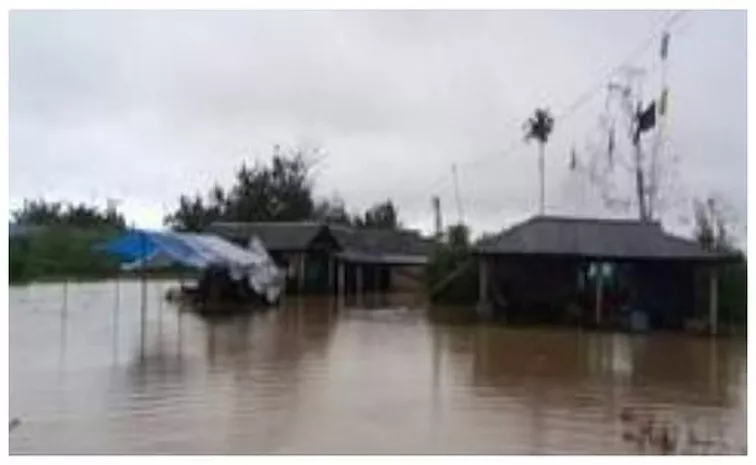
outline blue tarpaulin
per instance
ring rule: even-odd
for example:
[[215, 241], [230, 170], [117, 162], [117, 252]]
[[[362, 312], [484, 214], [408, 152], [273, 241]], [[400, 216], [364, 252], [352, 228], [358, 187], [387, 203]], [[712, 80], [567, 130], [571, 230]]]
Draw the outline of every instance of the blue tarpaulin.
[[211, 266], [222, 266], [228, 269], [232, 279], [239, 280], [247, 278], [255, 291], [267, 297], [269, 301], [275, 301], [280, 293], [283, 279], [282, 274], [259, 240], [253, 236], [247, 248], [243, 248], [212, 234], [201, 234], [132, 230], [113, 240], [96, 247], [120, 259], [128, 269], [162, 267], [177, 263], [187, 267], [203, 270]]

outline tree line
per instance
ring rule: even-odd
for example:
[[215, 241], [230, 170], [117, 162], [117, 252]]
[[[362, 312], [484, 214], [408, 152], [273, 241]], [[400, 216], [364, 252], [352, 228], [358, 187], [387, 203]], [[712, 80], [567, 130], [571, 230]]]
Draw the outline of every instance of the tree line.
[[58, 202], [48, 202], [43, 199], [36, 200], [24, 200], [23, 205], [10, 213], [13, 224], [24, 226], [67, 226], [79, 228], [106, 228], [123, 229], [127, 226], [125, 218], [112, 204], [103, 209], [96, 206], [90, 206], [83, 203], [78, 204]]
[[256, 163], [250, 167], [245, 163], [236, 171], [233, 184], [226, 188], [217, 183], [205, 194], [181, 195], [176, 209], [164, 218], [166, 225], [177, 231], [201, 231], [215, 221], [246, 222], [301, 221], [320, 221], [330, 224], [338, 224], [362, 228], [384, 228], [395, 229], [400, 227], [397, 209], [390, 199], [377, 203], [362, 213], [351, 213], [341, 198], [337, 197], [330, 199], [317, 198], [314, 193], [313, 157], [300, 149], [286, 152], [277, 147], [269, 164]]
[[[314, 193], [313, 157], [300, 150], [284, 152], [277, 148], [269, 163], [244, 164], [236, 171], [233, 184], [226, 188], [216, 183], [206, 195], [180, 195], [177, 208], [164, 219], [166, 226], [181, 232], [200, 232], [215, 221], [254, 222], [279, 221], [319, 221], [361, 228], [384, 228], [395, 229], [400, 227], [397, 209], [390, 199], [377, 203], [361, 213], [351, 212], [340, 197], [328, 199], [317, 198]], [[81, 278], [94, 278], [112, 276], [118, 272], [118, 263], [106, 254], [95, 250], [94, 246], [116, 236], [127, 228], [126, 217], [111, 203], [105, 208], [90, 205], [38, 200], [24, 200], [22, 206], [11, 212], [11, 227], [30, 227], [11, 235], [9, 242], [9, 273], [11, 282], [24, 282], [42, 279]]]

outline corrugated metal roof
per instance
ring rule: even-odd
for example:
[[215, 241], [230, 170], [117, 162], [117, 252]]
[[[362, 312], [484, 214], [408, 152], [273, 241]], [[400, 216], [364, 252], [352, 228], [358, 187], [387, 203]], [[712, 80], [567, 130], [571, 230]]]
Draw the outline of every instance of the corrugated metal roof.
[[482, 254], [537, 255], [572, 255], [586, 257], [625, 259], [685, 259], [704, 260], [725, 258], [725, 255], [706, 251], [695, 242], [666, 233], [659, 223], [642, 223], [636, 220], [615, 220], [536, 216], [476, 245], [476, 251]]
[[339, 226], [330, 226], [332, 233], [344, 251], [369, 255], [421, 256], [426, 256], [429, 252], [429, 246], [417, 232], [404, 230], [372, 229], [358, 229]]
[[312, 242], [326, 225], [314, 222], [215, 222], [208, 227], [208, 232], [215, 233], [227, 238], [246, 242], [253, 235], [259, 237], [267, 249], [273, 251], [302, 251], [307, 250]]
[[384, 263], [420, 263], [420, 257], [426, 257], [430, 250], [429, 244], [416, 231], [376, 229], [359, 229], [350, 227], [312, 222], [271, 222], [269, 223], [215, 223], [208, 228], [209, 231], [225, 237], [243, 241], [252, 235], [257, 235], [269, 250], [307, 250], [315, 237], [324, 230], [333, 237], [341, 250], [341, 258], [353, 261]]

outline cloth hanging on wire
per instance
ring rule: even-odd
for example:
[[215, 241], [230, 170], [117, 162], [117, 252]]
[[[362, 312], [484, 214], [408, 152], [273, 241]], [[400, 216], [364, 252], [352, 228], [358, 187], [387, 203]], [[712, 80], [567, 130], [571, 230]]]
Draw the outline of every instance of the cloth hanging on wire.
[[641, 133], [648, 131], [654, 127], [656, 123], [656, 102], [653, 100], [645, 110], [641, 110], [641, 105], [639, 102], [636, 118], [636, 125], [633, 144], [639, 143]]

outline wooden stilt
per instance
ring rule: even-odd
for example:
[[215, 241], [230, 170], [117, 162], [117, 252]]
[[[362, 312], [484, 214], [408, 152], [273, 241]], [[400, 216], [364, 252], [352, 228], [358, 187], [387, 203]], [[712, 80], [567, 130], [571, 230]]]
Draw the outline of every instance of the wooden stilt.
[[356, 279], [357, 283], [356, 288], [356, 293], [360, 303], [362, 300], [364, 290], [363, 271], [363, 266], [360, 264], [356, 264]]
[[140, 356], [143, 360], [145, 356], [146, 328], [147, 296], [146, 262], [147, 254], [147, 238], [146, 234], [143, 230], [141, 233], [142, 257], [142, 261], [140, 264], [141, 290], [140, 323]]
[[479, 274], [478, 307], [477, 309], [479, 316], [486, 316], [490, 314], [491, 306], [489, 299], [489, 282], [490, 278], [489, 274], [490, 266], [488, 257], [481, 256], [479, 259]]
[[602, 312], [603, 286], [603, 266], [600, 262], [596, 266], [596, 289], [595, 312], [595, 322], [597, 327], [601, 326]]
[[718, 275], [717, 270], [714, 266], [710, 269], [709, 292], [709, 327], [711, 336], [716, 336], [718, 331]]
[[305, 253], [303, 252], [298, 255], [299, 264], [298, 281], [298, 289], [300, 296], [304, 292], [305, 288], [306, 274], [306, 262]]
[[338, 308], [343, 307], [346, 294], [346, 276], [345, 263], [339, 259], [337, 266], [338, 269], [337, 274], [337, 290], [339, 299], [338, 301], [339, 303]]

